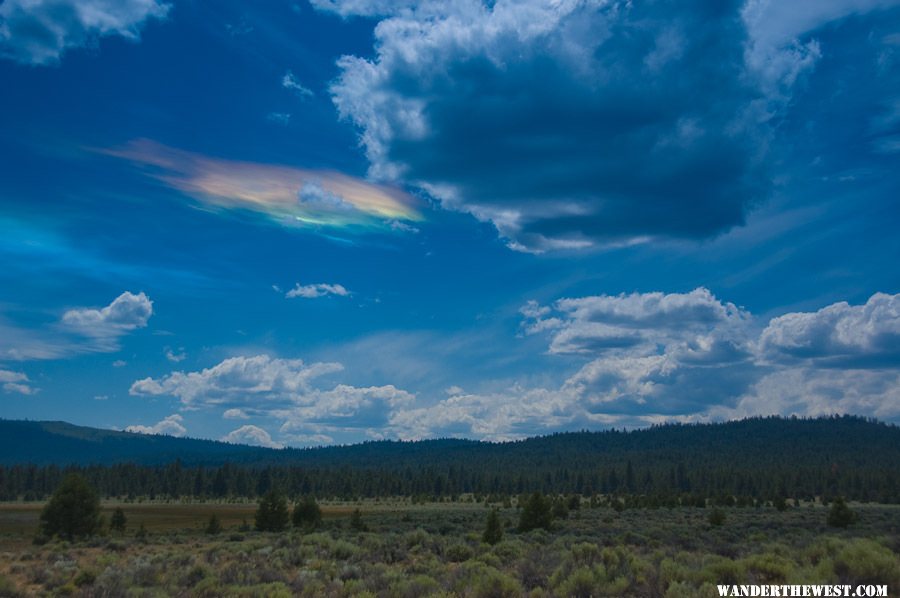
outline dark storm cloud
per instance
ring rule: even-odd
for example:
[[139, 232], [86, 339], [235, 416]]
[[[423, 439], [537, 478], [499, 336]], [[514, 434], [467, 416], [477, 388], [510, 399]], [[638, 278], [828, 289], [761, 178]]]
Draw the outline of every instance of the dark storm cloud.
[[629, 242], [655, 237], [706, 238], [741, 224], [748, 210], [767, 195], [769, 175], [765, 157], [768, 132], [759, 100], [763, 93], [745, 67], [746, 30], [738, 2], [691, 2], [496, 4], [489, 8], [477, 3], [457, 3], [444, 10], [404, 11], [378, 24], [377, 57], [373, 62], [351, 57], [341, 59], [342, 75], [332, 89], [339, 110], [361, 127], [374, 176], [401, 179], [423, 186], [448, 206], [493, 222], [513, 247], [531, 250]]

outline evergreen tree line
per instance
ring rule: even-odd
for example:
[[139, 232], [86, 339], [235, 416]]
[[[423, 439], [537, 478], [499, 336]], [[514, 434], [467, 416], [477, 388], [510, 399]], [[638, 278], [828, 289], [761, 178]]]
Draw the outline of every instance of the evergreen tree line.
[[87, 466], [25, 465], [0, 466], [0, 500], [41, 500], [51, 495], [68, 472], [81, 473], [102, 496], [160, 499], [204, 499], [259, 498], [274, 489], [292, 499], [307, 495], [339, 499], [403, 496], [425, 499], [445, 499], [467, 494], [494, 500], [531, 493], [624, 496], [629, 507], [713, 501], [721, 505], [841, 496], [854, 501], [900, 503], [900, 428], [861, 418], [844, 416], [815, 419], [757, 418], [717, 425], [669, 425], [633, 432], [616, 431], [566, 433], [502, 444], [441, 440], [419, 443], [375, 442], [343, 447], [297, 451], [291, 461], [260, 464], [234, 463], [188, 466], [177, 460], [166, 465], [140, 465], [132, 463]]
[[505, 497], [529, 493], [628, 496], [630, 501], [680, 502], [710, 499], [725, 505], [790, 498], [810, 500], [816, 497], [844, 496], [854, 501], [900, 503], [897, 464], [855, 468], [819, 467], [795, 463], [753, 468], [744, 464], [647, 465], [626, 460], [624, 464], [601, 466], [577, 471], [565, 466], [557, 470], [536, 471], [525, 464], [491, 471], [478, 463], [456, 464], [445, 467], [368, 469], [348, 467], [328, 469], [287, 466], [250, 467], [225, 464], [219, 468], [183, 467], [177, 462], [165, 467], [124, 465], [79, 467], [35, 466], [0, 467], [0, 500], [43, 500], [53, 492], [67, 473], [79, 473], [105, 497], [163, 499], [212, 499], [257, 498], [275, 489], [293, 499], [308, 494], [335, 499], [347, 499], [404, 496], [423, 500], [452, 499], [468, 493], [497, 502]]

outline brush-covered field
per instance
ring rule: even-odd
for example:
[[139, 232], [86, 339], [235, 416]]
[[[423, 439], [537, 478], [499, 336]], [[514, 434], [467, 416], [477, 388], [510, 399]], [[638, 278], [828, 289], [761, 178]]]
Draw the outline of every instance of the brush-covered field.
[[[900, 590], [900, 507], [852, 504], [859, 521], [842, 530], [826, 526], [826, 508], [816, 504], [801, 504], [780, 512], [771, 507], [727, 508], [722, 525], [711, 525], [709, 508], [629, 509], [619, 512], [607, 507], [573, 509], [565, 519], [557, 519], [550, 531], [516, 532], [519, 511], [514, 505], [499, 509], [504, 535], [494, 546], [481, 541], [489, 509], [482, 504], [467, 502], [418, 504], [397, 500], [373, 502], [321, 503], [324, 518], [320, 528], [310, 532], [290, 529], [280, 533], [251, 531], [256, 503], [103, 503], [105, 520], [121, 505], [127, 517], [126, 529], [73, 543], [57, 540], [34, 544], [41, 503], [0, 504], [0, 596], [440, 596], [478, 597], [549, 596], [717, 596], [715, 583], [804, 584], [842, 583], [887, 585], [891, 596]], [[223, 530], [213, 535], [204, 530], [214, 512]], [[359, 507], [363, 519], [351, 526], [351, 512]]]

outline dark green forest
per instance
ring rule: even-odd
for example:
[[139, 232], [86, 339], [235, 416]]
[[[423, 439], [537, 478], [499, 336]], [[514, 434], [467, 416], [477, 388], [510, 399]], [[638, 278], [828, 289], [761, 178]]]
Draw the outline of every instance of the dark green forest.
[[[101, 431], [53, 423], [67, 434], [50, 434], [41, 422], [0, 422], [0, 449], [11, 440], [3, 428], [16, 427], [18, 442], [27, 442], [27, 429], [39, 431], [31, 441], [36, 462], [21, 458], [13, 463], [5, 452], [0, 467], [0, 500], [42, 500], [51, 494], [68, 471], [81, 472], [104, 497], [174, 499], [188, 497], [207, 499], [254, 498], [274, 489], [294, 498], [304, 495], [338, 499], [402, 496], [430, 500], [453, 499], [466, 494], [493, 501], [527, 493], [619, 496], [625, 506], [699, 505], [708, 500], [722, 504], [746, 504], [783, 499], [806, 500], [842, 496], [855, 501], [900, 503], [900, 427], [850, 415], [811, 419], [770, 417], [712, 424], [669, 424], [631, 431], [569, 432], [503, 444], [449, 439], [410, 442], [384, 441], [311, 449], [262, 449], [205, 441]], [[55, 438], [61, 443], [53, 463], [46, 462]], [[104, 452], [101, 459], [85, 458], [120, 446], [120, 452]]]

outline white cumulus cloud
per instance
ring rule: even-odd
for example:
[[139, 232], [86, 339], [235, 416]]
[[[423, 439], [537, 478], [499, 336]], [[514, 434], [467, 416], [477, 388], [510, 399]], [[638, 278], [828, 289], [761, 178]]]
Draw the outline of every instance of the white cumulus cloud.
[[173, 414], [166, 417], [152, 426], [136, 425], [131, 425], [125, 428], [125, 431], [129, 432], [145, 434], [166, 435], [177, 437], [182, 437], [188, 432], [183, 423], [183, 417], [177, 414]]
[[230, 432], [221, 438], [220, 441], [236, 444], [241, 444], [257, 446], [269, 448], [282, 448], [283, 445], [274, 441], [266, 430], [254, 425], [245, 425]]
[[297, 283], [294, 288], [286, 292], [285, 297], [290, 298], [307, 298], [307, 299], [323, 297], [329, 295], [342, 296], [349, 296], [350, 292], [346, 288], [339, 284], [316, 283], [316, 284], [301, 285]]
[[213, 367], [193, 372], [174, 372], [158, 379], [147, 378], [133, 382], [129, 394], [149, 396], [168, 395], [178, 397], [185, 407], [199, 407], [217, 405], [227, 406], [263, 408], [267, 405], [291, 403], [297, 395], [310, 391], [310, 383], [314, 378], [343, 370], [342, 365], [335, 363], [318, 363], [306, 364], [303, 360], [274, 358], [267, 355], [229, 357]]
[[66, 311], [62, 317], [62, 324], [78, 333], [93, 337], [118, 337], [130, 331], [146, 326], [149, 319], [153, 313], [153, 303], [144, 292], [136, 294], [126, 291], [113, 300], [108, 306], [101, 308], [77, 308]]
[[810, 360], [820, 365], [855, 365], [864, 367], [868, 365], [885, 365], [900, 366], [900, 296], [877, 293], [870, 297], [864, 305], [852, 306], [845, 302], [834, 303], [815, 312], [789, 313], [773, 319], [760, 336], [760, 350], [763, 356], [775, 362], [792, 359]]
[[249, 419], [249, 415], [246, 414], [243, 410], [236, 408], [231, 408], [223, 412], [223, 418], [228, 419]]

